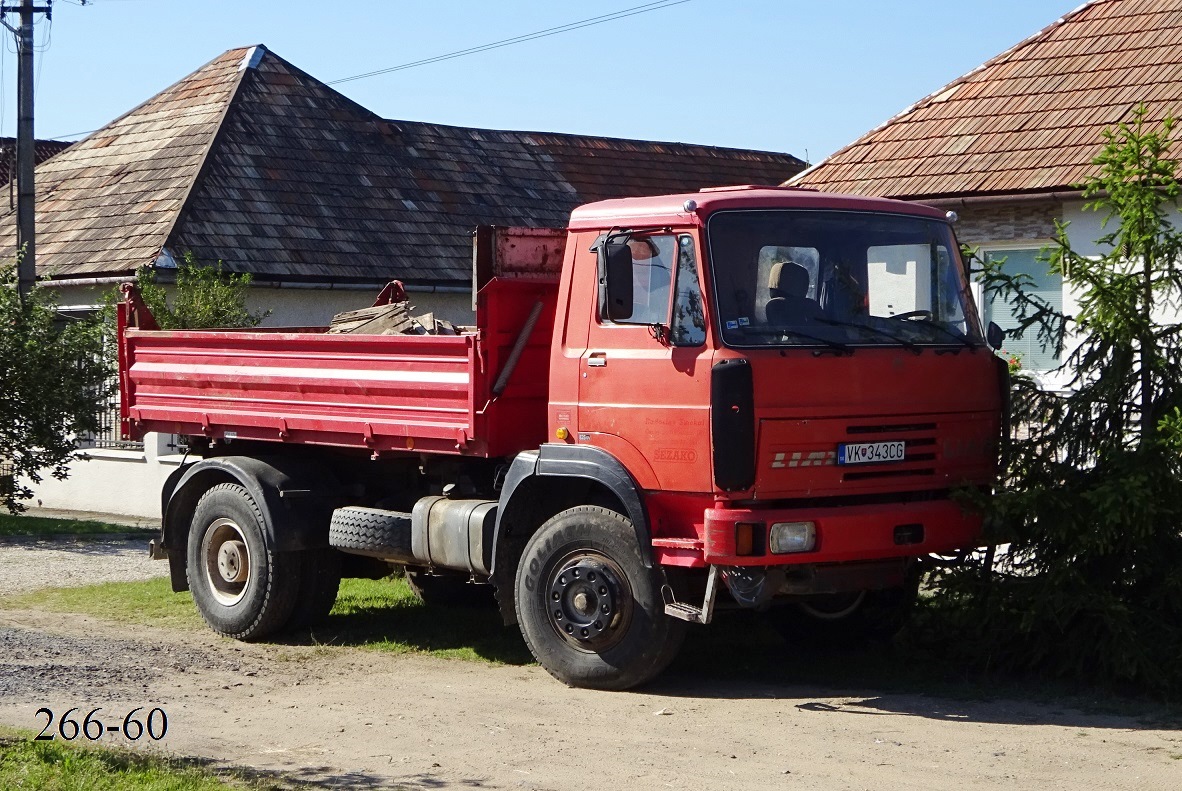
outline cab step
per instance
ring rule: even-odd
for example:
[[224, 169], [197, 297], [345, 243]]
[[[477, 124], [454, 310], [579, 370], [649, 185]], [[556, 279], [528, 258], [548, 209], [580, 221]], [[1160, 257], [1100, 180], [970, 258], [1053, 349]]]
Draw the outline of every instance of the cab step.
[[712, 618], [717, 589], [718, 573], [717, 566], [712, 565], [709, 572], [702, 608], [686, 603], [677, 601], [670, 586], [665, 585], [662, 590], [662, 595], [665, 602], [665, 614], [671, 617], [697, 624], [709, 624]]

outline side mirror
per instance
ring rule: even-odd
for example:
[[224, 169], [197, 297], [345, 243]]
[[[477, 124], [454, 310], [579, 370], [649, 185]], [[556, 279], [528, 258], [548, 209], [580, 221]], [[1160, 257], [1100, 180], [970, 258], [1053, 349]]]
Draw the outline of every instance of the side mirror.
[[993, 349], [997, 350], [1001, 348], [1005, 339], [1005, 331], [995, 322], [991, 321], [987, 327], [986, 338], [988, 343]]
[[606, 241], [599, 247], [599, 265], [605, 317], [613, 321], [625, 321], [633, 316], [633, 261], [631, 249], [628, 244]]

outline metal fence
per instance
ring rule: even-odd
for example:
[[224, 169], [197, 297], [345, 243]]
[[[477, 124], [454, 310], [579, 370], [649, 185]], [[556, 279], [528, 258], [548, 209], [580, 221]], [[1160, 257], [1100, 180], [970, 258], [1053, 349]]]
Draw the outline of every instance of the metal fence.
[[0, 458], [0, 498], [6, 498], [15, 494], [17, 490], [14, 466], [9, 458]]
[[95, 433], [80, 438], [79, 447], [85, 448], [108, 449], [143, 450], [143, 442], [128, 441], [121, 438], [120, 410], [118, 379], [117, 375], [111, 377], [106, 384], [108, 389], [111, 394], [99, 412], [99, 428]]

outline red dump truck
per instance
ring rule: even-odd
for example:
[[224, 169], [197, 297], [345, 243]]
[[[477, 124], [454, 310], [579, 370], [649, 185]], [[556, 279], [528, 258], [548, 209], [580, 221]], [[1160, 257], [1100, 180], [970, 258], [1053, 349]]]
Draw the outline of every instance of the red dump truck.
[[[611, 200], [577, 208], [563, 230], [480, 228], [474, 234], [473, 300], [476, 326], [452, 335], [331, 334], [322, 329], [160, 331], [132, 288], [121, 306], [119, 336], [123, 432], [129, 438], [159, 431], [190, 436], [191, 459], [168, 479], [162, 495], [162, 534], [153, 551], [169, 560], [174, 590], [190, 590], [205, 621], [219, 633], [250, 641], [325, 617], [343, 576], [383, 574], [400, 565], [424, 600], [446, 602], [491, 583], [506, 623], [518, 624], [531, 651], [552, 675], [572, 685], [620, 690], [650, 680], [672, 661], [688, 623], [709, 623], [716, 605], [769, 609], [792, 623], [820, 622], [870, 629], [906, 604], [920, 558], [976, 546], [981, 522], [952, 496], [963, 487], [988, 488], [994, 479], [1007, 368], [986, 345], [948, 215], [920, 205], [784, 188], [732, 187], [679, 195]], [[393, 283], [378, 302], [405, 298]]]

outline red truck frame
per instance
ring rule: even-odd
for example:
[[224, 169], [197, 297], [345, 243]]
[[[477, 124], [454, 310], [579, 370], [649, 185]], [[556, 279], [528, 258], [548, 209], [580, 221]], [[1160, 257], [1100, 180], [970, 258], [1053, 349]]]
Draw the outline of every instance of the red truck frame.
[[[921, 557], [973, 547], [981, 519], [957, 503], [955, 490], [993, 484], [1007, 369], [986, 346], [948, 217], [925, 206], [791, 189], [738, 187], [689, 194], [608, 201], [576, 209], [566, 230], [481, 228], [474, 234], [473, 329], [454, 336], [329, 334], [323, 329], [160, 331], [132, 287], [119, 312], [121, 410], [125, 437], [157, 431], [189, 435], [194, 460], [172, 474], [162, 494], [162, 534], [155, 551], [170, 561], [174, 590], [190, 589], [205, 620], [220, 633], [253, 640], [325, 617], [342, 575], [379, 576], [400, 565], [427, 602], [456, 602], [493, 587], [506, 623], [518, 623], [530, 648], [549, 673], [572, 685], [619, 689], [650, 680], [673, 659], [688, 623], [709, 623], [717, 605], [763, 608], [798, 636], [817, 626], [872, 630], [889, 628], [911, 600]], [[406, 297], [393, 283], [377, 302]]]

